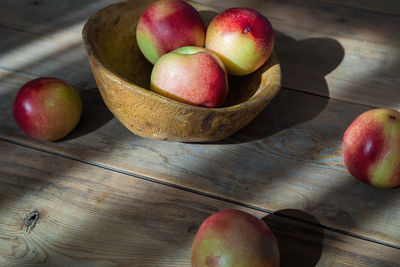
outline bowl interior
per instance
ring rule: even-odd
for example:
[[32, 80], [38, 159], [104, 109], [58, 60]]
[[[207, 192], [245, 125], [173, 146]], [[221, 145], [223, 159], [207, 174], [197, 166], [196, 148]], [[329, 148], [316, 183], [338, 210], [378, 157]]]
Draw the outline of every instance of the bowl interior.
[[[132, 1], [114, 5], [100, 11], [96, 19], [97, 26], [94, 43], [98, 52], [104, 63], [112, 72], [120, 76], [130, 82], [147, 90], [150, 88], [150, 77], [153, 66], [142, 54], [138, 47], [136, 39], [136, 26], [141, 14], [153, 1]], [[251, 98], [260, 87], [262, 73], [266, 72], [266, 68], [271, 67], [266, 64], [254, 73], [240, 77], [229, 76], [229, 94], [225, 103], [225, 107], [231, 106], [245, 102]], [[200, 13], [206, 25], [218, 13], [214, 10], [206, 7], [192, 4]]]

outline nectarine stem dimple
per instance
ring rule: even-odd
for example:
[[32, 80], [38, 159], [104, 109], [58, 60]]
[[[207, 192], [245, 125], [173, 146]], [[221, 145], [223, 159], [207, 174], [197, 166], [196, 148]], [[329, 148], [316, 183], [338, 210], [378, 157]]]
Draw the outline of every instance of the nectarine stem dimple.
[[389, 118], [394, 121], [397, 119], [392, 115], [390, 115]]

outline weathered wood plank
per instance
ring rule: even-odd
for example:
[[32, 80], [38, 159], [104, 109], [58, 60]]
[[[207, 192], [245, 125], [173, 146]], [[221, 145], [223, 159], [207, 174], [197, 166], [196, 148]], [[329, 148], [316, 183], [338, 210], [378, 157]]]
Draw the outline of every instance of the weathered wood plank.
[[[395, 34], [400, 23], [400, 17], [371, 12], [363, 10], [314, 1], [260, 1], [227, 0], [223, 1], [201, 1], [201, 3], [215, 5], [219, 11], [231, 6], [245, 5], [256, 9], [268, 16], [277, 32], [275, 48], [282, 64], [284, 86], [289, 88], [353, 102], [375, 106], [382, 106], [400, 109], [400, 98], [398, 69], [400, 69], [400, 36]], [[24, 5], [26, 1], [9, 1], [0, 3], [0, 25], [11, 28], [43, 35], [55, 40], [62, 40], [77, 44], [81, 38], [81, 28], [86, 18], [98, 8], [117, 1], [100, 1], [98, 4], [88, 0], [82, 4], [72, 1], [63, 1], [63, 4], [55, 4], [48, 0], [40, 1], [38, 6]], [[2, 45], [0, 49], [4, 53], [17, 52], [22, 44], [28, 44], [32, 41], [22, 37], [16, 37]], [[27, 51], [22, 51], [20, 57], [25, 58], [26, 64], [33, 63]], [[13, 64], [4, 59], [0, 59], [1, 66], [10, 68]], [[57, 51], [56, 55], [62, 57], [64, 51]], [[29, 19], [23, 19], [30, 13], [35, 14]], [[2, 33], [10, 37], [11, 32]], [[17, 69], [27, 71], [27, 67]], [[50, 55], [54, 50], [47, 50]], [[28, 70], [33, 72], [34, 68]]]
[[[400, 254], [400, 250], [337, 233], [282, 217], [253, 210], [140, 179], [5, 142], [0, 141], [0, 212], [0, 266], [15, 266], [41, 264], [50, 266], [190, 266], [190, 254], [191, 242], [201, 222], [212, 213], [225, 209], [237, 208], [251, 213], [265, 221], [271, 228], [277, 237], [281, 252], [282, 266], [330, 266], [336, 265], [361, 266], [395, 266]], [[311, 215], [299, 210], [285, 211], [292, 215], [311, 218], [314, 223], [319, 223]]]
[[[0, 67], [7, 70], [17, 69], [21, 70], [29, 75], [33, 74], [41, 76], [48, 76], [50, 75], [64, 79], [78, 85], [87, 88], [96, 86], [81, 40], [72, 42], [67, 41], [60, 39], [55, 39], [44, 36], [39, 36], [28, 33], [23, 33], [12, 30], [0, 28], [0, 38], [5, 41], [0, 42]], [[20, 46], [14, 47], [16, 43], [21, 44]]]
[[346, 128], [355, 117], [368, 109], [364, 106], [283, 90], [259, 116], [249, 126], [225, 141], [211, 144], [195, 144], [163, 142], [143, 138], [133, 135], [111, 116], [103, 104], [97, 91], [83, 90], [84, 113], [82, 122], [74, 132], [64, 140], [54, 143], [38, 142], [27, 137], [17, 128], [12, 117], [12, 104], [14, 96], [26, 77], [17, 73], [4, 74], [0, 79], [6, 86], [0, 86], [0, 136], [37, 147], [54, 151], [76, 158], [179, 185], [270, 210], [301, 209], [315, 216], [322, 224], [386, 242], [395, 246], [400, 246], [400, 238], [398, 234], [400, 227], [400, 197], [398, 193], [400, 189], [384, 190], [363, 184], [352, 178], [343, 165], [341, 154], [341, 138]]
[[335, 4], [347, 6], [357, 8], [363, 9], [375, 12], [379, 12], [387, 14], [399, 16], [400, 14], [400, 2], [395, 0], [382, 0], [378, 1], [374, 0], [318, 0], [318, 1]]
[[89, 16], [99, 9], [117, 2], [121, 2], [121, 0], [88, 0], [76, 1], [72, 0], [62, 1], [40, 0], [20, 0], [16, 1], [10, 0], [3, 0], [0, 5], [0, 27], [15, 29], [24, 32], [37, 33], [35, 34], [50, 36], [56, 39], [61, 39], [73, 41], [77, 40], [81, 41], [81, 34], [82, 26]]

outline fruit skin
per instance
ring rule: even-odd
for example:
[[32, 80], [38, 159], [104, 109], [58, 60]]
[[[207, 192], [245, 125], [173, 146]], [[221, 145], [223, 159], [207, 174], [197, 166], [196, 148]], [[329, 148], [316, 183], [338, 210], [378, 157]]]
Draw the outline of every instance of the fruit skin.
[[74, 88], [60, 79], [43, 77], [30, 81], [21, 87], [14, 101], [13, 110], [14, 119], [19, 127], [28, 135], [34, 138], [44, 141], [52, 141], [59, 140], [73, 130], [79, 121], [82, 111], [82, 102], [80, 97]]
[[187, 46], [195, 46], [204, 47], [205, 39], [205, 27], [198, 12], [192, 6], [185, 2], [177, 0], [161, 0], [150, 5], [143, 13], [139, 20], [136, 31], [136, 36], [139, 48], [144, 55], [151, 63], [155, 64], [159, 57], [180, 47]]
[[194, 239], [191, 252], [191, 259], [192, 267], [260, 267], [279, 266], [280, 262], [280, 257], [277, 242], [275, 237], [266, 224], [257, 218], [245, 212], [237, 210], [225, 210], [212, 215], [205, 220], [200, 227]]
[[382, 108], [367, 111], [363, 113], [355, 119], [347, 129], [343, 138], [342, 149], [342, 153], [345, 165], [351, 174], [358, 179], [363, 182], [377, 186], [387, 188], [396, 187], [400, 185], [400, 113], [395, 110]]
[[224, 63], [229, 74], [234, 75], [245, 75], [253, 72], [263, 65], [269, 58], [272, 52], [274, 43], [274, 34], [273, 29], [268, 19], [258, 12], [252, 9], [246, 8], [232, 8], [224, 11], [214, 18], [207, 29], [205, 46], [218, 54]]
[[218, 107], [223, 105], [228, 93], [228, 79], [226, 71], [222, 62], [214, 53], [204, 48], [199, 47], [187, 46], [175, 50], [163, 56], [158, 60], [153, 69], [151, 75], [151, 90], [164, 96], [186, 103], [199, 106], [212, 107]]

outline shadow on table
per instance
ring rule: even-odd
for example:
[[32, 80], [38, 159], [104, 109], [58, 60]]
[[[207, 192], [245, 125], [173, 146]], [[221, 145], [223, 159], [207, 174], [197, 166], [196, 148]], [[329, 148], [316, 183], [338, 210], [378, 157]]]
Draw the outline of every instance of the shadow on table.
[[[335, 69], [342, 61], [345, 53], [344, 49], [338, 41], [328, 38], [312, 38], [298, 41], [276, 30], [275, 35], [275, 49], [281, 65], [282, 77], [282, 88], [290, 88], [290, 90], [281, 90], [260, 114], [246, 127], [231, 137], [220, 143], [239, 143], [262, 139], [282, 130], [312, 119], [322, 112], [327, 105], [329, 100], [329, 87], [324, 77]], [[235, 85], [237, 79], [247, 79], [247, 77], [230, 77], [230, 86], [231, 90], [236, 90]], [[296, 92], [297, 91], [314, 91], [310, 96], [310, 93]]]
[[[293, 266], [312, 267], [316, 266], [321, 256], [323, 249], [323, 245], [324, 233], [322, 228], [318, 227], [310, 227], [309, 224], [319, 225], [319, 221], [313, 216], [304, 211], [293, 209], [287, 209], [278, 211], [273, 214], [265, 216], [262, 220], [266, 223], [275, 235], [279, 247], [282, 267]], [[291, 220], [292, 218], [294, 218], [306, 221], [308, 225]]]
[[72, 132], [59, 141], [65, 141], [74, 139], [83, 136], [92, 132], [96, 130], [101, 127], [114, 118], [113, 114], [109, 111], [105, 105], [97, 88], [93, 88], [95, 89], [80, 90], [80, 95], [82, 99], [83, 106], [81, 118], [78, 124], [72, 131]]

